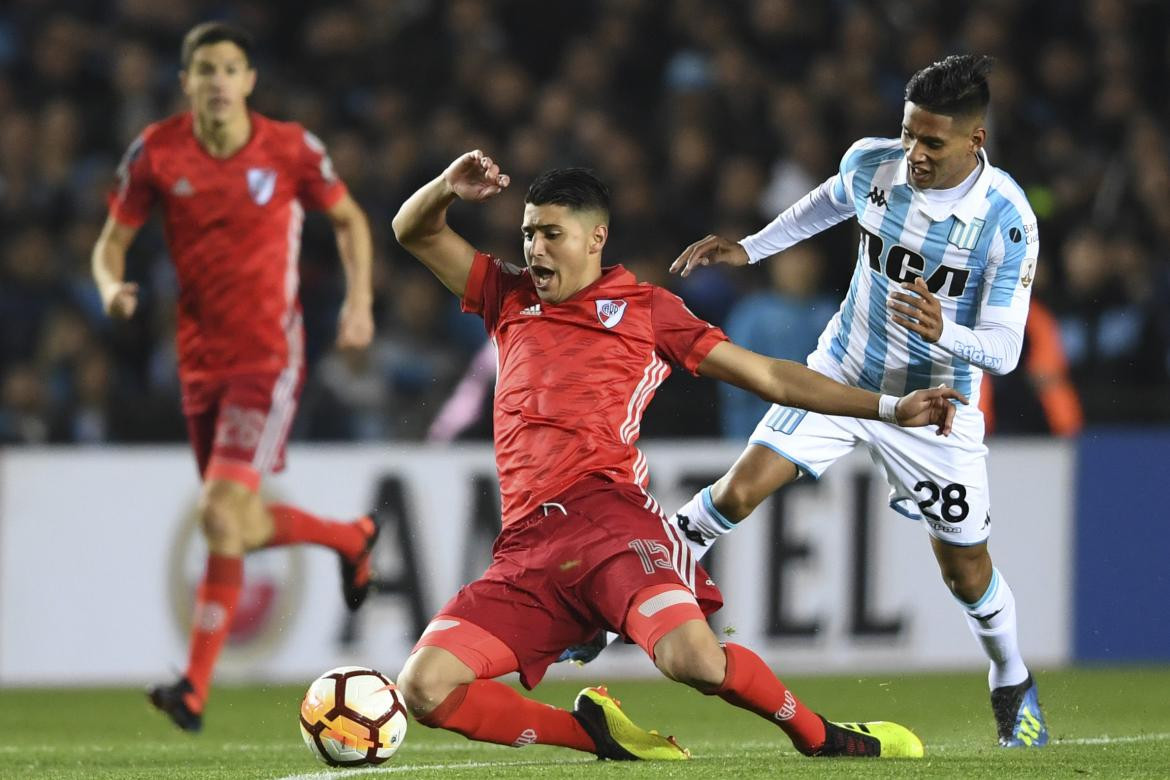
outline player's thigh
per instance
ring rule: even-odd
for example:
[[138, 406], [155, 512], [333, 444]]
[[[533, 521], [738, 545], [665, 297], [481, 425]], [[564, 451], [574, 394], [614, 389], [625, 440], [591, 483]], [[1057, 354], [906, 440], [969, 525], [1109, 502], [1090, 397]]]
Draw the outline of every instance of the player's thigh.
[[578, 611], [595, 614], [598, 624], [619, 631], [653, 656], [653, 648], [661, 637], [687, 620], [702, 619], [722, 606], [722, 595], [701, 565], [697, 562], [677, 527], [657, 511], [657, 503], [636, 485], [618, 485], [590, 496], [587, 500], [570, 504], [566, 523], [578, 527], [571, 538], [582, 564], [580, 575], [569, 572], [561, 588]]
[[303, 375], [299, 370], [289, 369], [279, 372], [241, 375], [225, 380], [226, 387], [218, 409], [212, 453], [205, 474], [205, 478], [239, 481], [257, 491], [263, 476], [283, 469], [287, 441], [297, 406]]
[[213, 406], [194, 411], [185, 412], [186, 423], [189, 442], [192, 448], [195, 458], [199, 475], [201, 479], [205, 476], [212, 454], [215, 439], [216, 423], [218, 409]]
[[[565, 648], [589, 640], [597, 629], [565, 606], [540, 570], [512, 572], [501, 577], [499, 567], [493, 564], [483, 577], [465, 586], [441, 608], [416, 647], [435, 645], [443, 647], [458, 657], [480, 677], [492, 677], [519, 670], [522, 684], [529, 688], [534, 687]], [[507, 653], [500, 651], [500, 644], [507, 648]], [[449, 628], [452, 622], [460, 624]]]
[[[860, 431], [856, 419], [830, 416], [774, 404], [762, 418], [749, 439], [749, 445], [754, 445], [757, 449], [746, 466], [759, 466], [765, 480], [779, 481], [790, 473], [783, 465], [765, 458], [758, 448], [764, 449], [795, 465], [800, 473], [819, 478], [832, 464], [852, 450], [858, 444]], [[748, 479], [749, 469], [744, 467], [744, 479]]]
[[956, 419], [956, 434], [941, 438], [926, 428], [904, 429], [875, 422], [868, 425], [870, 431], [869, 446], [872, 458], [883, 470], [891, 487], [890, 506], [907, 517], [920, 520], [931, 536], [946, 545], [964, 547], [982, 545], [990, 534], [990, 492], [987, 473], [986, 448], [982, 443], [982, 426], [974, 421]]

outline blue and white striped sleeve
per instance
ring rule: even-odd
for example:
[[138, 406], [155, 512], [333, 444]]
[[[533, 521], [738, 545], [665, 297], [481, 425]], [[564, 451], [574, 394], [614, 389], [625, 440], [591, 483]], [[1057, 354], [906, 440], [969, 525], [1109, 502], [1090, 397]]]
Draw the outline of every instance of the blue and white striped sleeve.
[[1021, 355], [1024, 333], [1039, 250], [1039, 237], [1036, 218], [1019, 188], [1002, 194], [996, 227], [989, 249], [982, 296], [974, 327], [969, 328], [945, 318], [938, 345], [956, 356], [995, 375], [1007, 374], [1015, 368]]

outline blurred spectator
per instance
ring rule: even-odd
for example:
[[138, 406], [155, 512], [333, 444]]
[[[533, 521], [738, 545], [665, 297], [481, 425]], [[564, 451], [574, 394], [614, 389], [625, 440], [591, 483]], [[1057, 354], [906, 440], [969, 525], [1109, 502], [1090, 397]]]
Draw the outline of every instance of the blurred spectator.
[[978, 402], [984, 415], [986, 433], [1029, 434], [1045, 433], [1065, 437], [1077, 436], [1083, 426], [1083, 415], [1081, 402], [1070, 380], [1058, 322], [1046, 305], [1033, 293], [1026, 323], [1022, 356], [1016, 371], [1004, 376], [993, 377], [991, 373], [984, 373]]
[[[838, 301], [834, 296], [818, 292], [825, 260], [817, 251], [814, 244], [801, 243], [762, 263], [770, 284], [769, 289], [747, 295], [736, 304], [726, 321], [725, 332], [736, 344], [759, 353], [802, 363], [815, 348], [819, 335], [837, 309]], [[719, 386], [721, 432], [723, 436], [739, 441], [746, 440], [769, 407], [767, 402], [750, 393], [722, 382]]]
[[[779, 335], [748, 345], [767, 349], [791, 343], [797, 330], [816, 332], [831, 309], [802, 319], [796, 304], [774, 290], [741, 297], [787, 260], [755, 273], [708, 269], [683, 283], [662, 273], [683, 247], [710, 232], [750, 233], [836, 170], [837, 155], [859, 136], [896, 134], [906, 77], [952, 50], [994, 54], [991, 159], [1017, 176], [1040, 218], [1046, 290], [1087, 422], [1170, 422], [1170, 119], [1163, 88], [1170, 75], [1170, 4], [1137, 0], [995, 0], [981, 4], [841, 0], [837, 2], [674, 0], [587, 0], [568, 26], [557, 4], [351, 0], [291, 4], [60, 0], [6, 4], [0, 12], [0, 368], [5, 391], [0, 416], [5, 441], [162, 440], [182, 437], [173, 372], [173, 280], [157, 223], [145, 229], [129, 255], [129, 276], [142, 285], [142, 318], [115, 326], [98, 315], [87, 262], [118, 156], [145, 122], [180, 108], [177, 49], [182, 32], [207, 15], [223, 15], [254, 31], [265, 81], [256, 109], [317, 129], [371, 220], [381, 260], [375, 285], [380, 342], [365, 359], [331, 352], [341, 283], [328, 225], [310, 218], [302, 247], [302, 294], [308, 331], [309, 389], [319, 408], [297, 433], [312, 438], [422, 437], [484, 336], [448, 304], [423, 312], [438, 283], [426, 276], [402, 277], [414, 265], [394, 243], [386, 226], [400, 202], [441, 164], [470, 148], [482, 147], [504, 162], [517, 185], [497, 207], [458, 214], [460, 231], [487, 250], [519, 260], [518, 202], [532, 176], [545, 167], [574, 164], [596, 167], [613, 189], [615, 242], [606, 256], [680, 292], [700, 315], [729, 326], [746, 312]], [[645, 435], [716, 434], [715, 390], [677, 373], [662, 386]], [[838, 229], [817, 243], [822, 274], [802, 300], [838, 299], [855, 257], [847, 229]]]

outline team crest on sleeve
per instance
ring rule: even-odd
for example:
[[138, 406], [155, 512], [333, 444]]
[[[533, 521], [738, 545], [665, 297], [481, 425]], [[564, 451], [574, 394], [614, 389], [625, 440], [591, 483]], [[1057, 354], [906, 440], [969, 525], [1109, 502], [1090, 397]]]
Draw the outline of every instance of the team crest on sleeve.
[[980, 235], [985, 223], [983, 219], [972, 219], [970, 223], [966, 224], [956, 218], [948, 237], [948, 242], [963, 250], [972, 250], [976, 247]]
[[269, 168], [249, 168], [246, 173], [249, 193], [256, 204], [262, 206], [268, 203], [274, 194], [276, 181], [276, 171]]
[[623, 300], [600, 299], [595, 301], [598, 319], [605, 328], [611, 329], [617, 325], [623, 317], [627, 306], [627, 302]]
[[1033, 283], [1035, 274], [1036, 262], [1035, 258], [1030, 258], [1025, 261], [1020, 278], [1020, 283], [1023, 288], [1027, 289]]

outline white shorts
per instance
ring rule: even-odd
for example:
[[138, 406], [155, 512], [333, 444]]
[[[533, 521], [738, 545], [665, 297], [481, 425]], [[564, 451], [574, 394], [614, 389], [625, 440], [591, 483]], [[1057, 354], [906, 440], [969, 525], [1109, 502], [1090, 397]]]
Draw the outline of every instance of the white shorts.
[[836, 461], [861, 444], [867, 448], [873, 461], [883, 469], [891, 489], [890, 506], [896, 511], [923, 524], [932, 536], [948, 544], [968, 546], [986, 542], [990, 532], [990, 505], [983, 417], [979, 410], [960, 406], [949, 437], [936, 436], [935, 427], [903, 428], [877, 421], [831, 416], [775, 405], [761, 418], [748, 443], [766, 447], [795, 464], [804, 473], [818, 479]]

